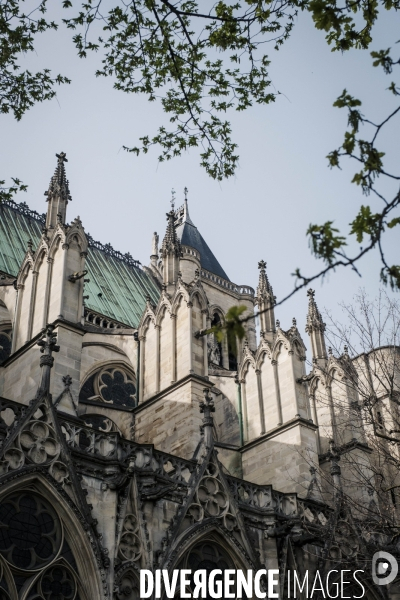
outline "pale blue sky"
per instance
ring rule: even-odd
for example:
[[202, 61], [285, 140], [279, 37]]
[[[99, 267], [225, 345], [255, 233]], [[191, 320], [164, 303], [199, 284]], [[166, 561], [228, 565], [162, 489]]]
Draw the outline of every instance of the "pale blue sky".
[[[291, 274], [297, 266], [306, 274], [312, 274], [322, 267], [310, 254], [305, 234], [308, 224], [332, 219], [345, 229], [361, 203], [366, 203], [359, 189], [349, 183], [356, 166], [330, 172], [325, 156], [341, 143], [347, 120], [345, 111], [331, 106], [344, 87], [363, 100], [363, 112], [372, 119], [381, 120], [395, 107], [395, 100], [385, 90], [393, 78], [372, 67], [369, 52], [352, 51], [344, 55], [331, 52], [324, 39], [324, 34], [315, 30], [308, 14], [301, 14], [290, 38], [278, 54], [271, 49], [271, 75], [274, 87], [282, 93], [272, 105], [233, 115], [233, 135], [239, 146], [240, 164], [235, 177], [221, 183], [214, 182], [200, 167], [196, 148], [182, 157], [160, 165], [157, 161], [157, 148], [138, 158], [122, 150], [122, 145], [135, 146], [141, 135], [153, 133], [164, 118], [160, 108], [143, 97], [128, 95], [112, 90], [112, 79], [96, 79], [93, 73], [101, 57], [93, 56], [87, 61], [77, 59], [67, 31], [47, 34], [38, 39], [36, 55], [23, 58], [22, 65], [32, 69], [46, 66], [71, 78], [73, 84], [59, 88], [57, 99], [33, 107], [18, 124], [10, 115], [0, 115], [3, 144], [0, 150], [1, 178], [17, 176], [29, 185], [29, 192], [18, 197], [40, 213], [47, 209], [44, 194], [56, 164], [55, 152], [65, 151], [68, 157], [67, 170], [73, 202], [68, 206], [68, 221], [79, 214], [86, 229], [95, 238], [133, 256], [144, 264], [149, 262], [152, 232], [157, 231], [163, 238], [172, 187], [176, 189], [178, 206], [183, 200], [183, 187], [189, 187], [189, 207], [192, 218], [232, 281], [256, 287], [258, 278], [257, 262], [266, 259], [268, 275], [279, 300], [295, 283]], [[354, 293], [363, 285], [372, 296], [378, 292], [380, 262], [375, 252], [360, 264], [362, 279], [349, 270], [340, 270], [321, 283], [314, 283], [318, 305], [332, 310], [340, 317], [339, 301], [350, 302]], [[304, 290], [276, 311], [283, 328], [289, 328], [294, 315], [303, 332], [308, 301]], [[374, 33], [373, 49], [387, 48], [398, 39], [399, 16], [393, 13], [383, 16]], [[388, 156], [388, 164], [395, 169], [398, 162], [399, 124], [389, 129], [382, 141]], [[389, 235], [386, 245], [391, 262], [399, 262], [398, 232]]]

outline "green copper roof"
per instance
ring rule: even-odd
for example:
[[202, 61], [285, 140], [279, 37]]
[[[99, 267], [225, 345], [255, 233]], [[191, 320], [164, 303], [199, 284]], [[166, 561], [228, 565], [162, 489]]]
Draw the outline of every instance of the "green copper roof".
[[[84, 301], [87, 309], [95, 311], [103, 315], [133, 327], [137, 326], [144, 309], [148, 294], [153, 302], [157, 303], [160, 292], [154, 280], [140, 268], [139, 263], [128, 254], [123, 254], [115, 250], [109, 245], [104, 245], [94, 240], [88, 235], [89, 245], [86, 266], [90, 282], [85, 285], [85, 294], [90, 296]], [[34, 249], [39, 241], [46, 217], [30, 210], [26, 203], [18, 204], [13, 202], [0, 204], [0, 270], [12, 276], [16, 276], [26, 252], [28, 240], [32, 239]]]

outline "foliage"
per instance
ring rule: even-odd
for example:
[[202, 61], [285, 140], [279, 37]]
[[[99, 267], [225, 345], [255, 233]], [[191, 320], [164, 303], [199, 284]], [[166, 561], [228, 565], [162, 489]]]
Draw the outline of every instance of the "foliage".
[[[380, 207], [376, 212], [368, 205], [363, 204], [350, 224], [349, 236], [354, 236], [358, 244], [365, 243], [355, 254], [351, 255], [345, 249], [349, 242], [348, 237], [342, 235], [337, 228], [332, 227], [334, 221], [328, 221], [322, 225], [310, 224], [306, 234], [310, 236], [310, 246], [314, 255], [324, 261], [327, 266], [319, 275], [323, 275], [339, 266], [350, 266], [358, 272], [356, 264], [366, 253], [376, 247], [379, 251], [382, 264], [381, 281], [396, 290], [400, 290], [400, 264], [390, 265], [386, 260], [383, 245], [383, 235], [386, 229], [392, 229], [400, 225], [398, 210], [400, 203], [400, 194], [398, 188], [400, 175], [386, 170], [382, 161], [386, 154], [377, 147], [378, 136], [384, 128], [390, 126], [400, 111], [400, 104], [382, 122], [376, 123], [366, 118], [361, 112], [361, 100], [352, 97], [345, 89], [334, 103], [335, 107], [348, 109], [348, 127], [341, 146], [327, 156], [330, 168], [339, 168], [342, 157], [350, 158], [362, 167], [354, 174], [352, 182], [361, 187], [362, 193], [366, 196], [372, 196], [380, 202]], [[392, 73], [393, 67], [400, 64], [400, 59], [394, 61], [388, 49], [371, 52], [374, 67], [381, 66], [386, 74]], [[396, 187], [391, 198], [377, 187], [379, 178], [383, 178], [388, 182], [393, 182]], [[372, 130], [370, 140], [360, 136], [360, 128], [363, 124]], [[313, 278], [304, 277], [298, 268], [295, 274], [303, 285], [309, 283]], [[387, 90], [397, 98], [400, 94], [399, 88], [392, 82]]]
[[[102, 65], [95, 75], [112, 78], [115, 88], [126, 93], [145, 94], [151, 102], [159, 102], [169, 119], [170, 126], [161, 125], [156, 132], [142, 137], [139, 145], [127, 146], [126, 150], [135, 154], [146, 153], [155, 145], [161, 149], [159, 161], [169, 160], [194, 147], [200, 148], [200, 162], [210, 176], [218, 180], [234, 175], [238, 162], [237, 144], [233, 140], [228, 113], [250, 109], [255, 104], [265, 105], [273, 102], [279, 93], [272, 90], [268, 70], [270, 62], [267, 46], [278, 50], [291, 33], [299, 10], [310, 12], [316, 27], [326, 32], [326, 39], [334, 51], [344, 51], [354, 48], [367, 49], [372, 41], [371, 31], [381, 9], [399, 10], [400, 0], [263, 0], [219, 1], [209, 4], [192, 0], [114, 0], [110, 3], [103, 0], [62, 0], [65, 13], [64, 24], [73, 31], [73, 41], [81, 58], [91, 52], [101, 52]], [[340, 266], [349, 266], [357, 271], [357, 262], [370, 250], [377, 247], [382, 261], [381, 280], [396, 289], [400, 288], [400, 266], [387, 263], [382, 245], [384, 231], [400, 225], [400, 217], [392, 212], [399, 206], [399, 192], [387, 199], [376, 187], [381, 177], [397, 182], [400, 177], [384, 168], [385, 153], [376, 145], [379, 133], [397, 116], [400, 106], [377, 125], [360, 113], [361, 101], [344, 90], [333, 105], [348, 111], [348, 127], [342, 145], [328, 155], [329, 167], [339, 169], [344, 156], [356, 161], [361, 166], [352, 179], [365, 196], [373, 195], [383, 203], [378, 211], [371, 205], [362, 206], [351, 223], [348, 235], [343, 235], [330, 220], [321, 225], [311, 223], [307, 232], [313, 254], [327, 265], [313, 276], [304, 276], [297, 268], [295, 292], [313, 280]], [[11, 112], [18, 120], [34, 103], [54, 98], [56, 85], [70, 82], [64, 75], [53, 77], [47, 68], [37, 73], [19, 70], [20, 55], [34, 50], [35, 35], [58, 28], [57, 22], [46, 20], [47, 0], [40, 0], [35, 10], [24, 14], [25, 0], [0, 0], [0, 110], [4, 113]], [[392, 57], [390, 49], [372, 51], [373, 66], [382, 68], [389, 75], [400, 62]], [[355, 255], [348, 254], [349, 236], [364, 245]], [[360, 135], [361, 125], [372, 128], [371, 139]], [[392, 82], [388, 91], [397, 98], [400, 90]]]
[[232, 306], [227, 312], [225, 316], [225, 323], [224, 325], [220, 323], [203, 332], [203, 335], [210, 334], [214, 334], [218, 342], [222, 342], [225, 336], [226, 336], [228, 347], [233, 354], [237, 355], [237, 346], [236, 339], [242, 340], [245, 336], [246, 332], [243, 323], [247, 320], [240, 316], [247, 310], [247, 306]]
[[15, 195], [16, 194], [21, 191], [27, 191], [27, 186], [21, 182], [18, 178], [12, 178], [12, 183], [9, 187], [5, 186], [5, 180], [0, 180], [0, 202], [12, 200]]
[[68, 78], [58, 75], [53, 78], [48, 68], [33, 74], [29, 70], [21, 71], [18, 62], [21, 54], [34, 51], [34, 38], [36, 34], [52, 29], [57, 29], [58, 25], [53, 22], [47, 22], [43, 16], [46, 11], [46, 0], [42, 0], [35, 10], [27, 14], [20, 11], [23, 3], [18, 0], [0, 0], [0, 113], [7, 113], [12, 112], [16, 119], [20, 120], [24, 113], [36, 103], [53, 98], [56, 94], [55, 84], [69, 83]]

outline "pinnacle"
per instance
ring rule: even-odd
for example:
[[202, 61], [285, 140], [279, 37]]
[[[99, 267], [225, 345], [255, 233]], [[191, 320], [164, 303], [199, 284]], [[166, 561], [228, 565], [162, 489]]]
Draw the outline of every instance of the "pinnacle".
[[66, 157], [66, 153], [62, 152], [60, 154], [56, 154], [57, 159], [57, 165], [53, 176], [50, 181], [49, 188], [45, 193], [49, 200], [55, 197], [60, 196], [63, 200], [67, 201], [72, 200], [70, 193], [69, 186], [69, 182], [66, 177], [65, 167], [64, 163], [68, 161]]
[[163, 242], [162, 247], [163, 253], [167, 253], [171, 250], [175, 252], [180, 254], [180, 243], [177, 237], [175, 227], [175, 212], [173, 209], [167, 213], [167, 217], [168, 223], [165, 236]]
[[306, 332], [311, 334], [313, 330], [320, 330], [322, 333], [325, 329], [325, 324], [323, 321], [322, 316], [318, 308], [314, 298], [316, 292], [310, 288], [307, 292], [309, 299], [308, 311], [306, 325]]
[[270, 283], [266, 274], [266, 269], [267, 263], [263, 260], [258, 262], [258, 267], [260, 271], [259, 278], [259, 283], [257, 289], [257, 296], [259, 297], [263, 295], [270, 295], [274, 299], [273, 293], [273, 289]]

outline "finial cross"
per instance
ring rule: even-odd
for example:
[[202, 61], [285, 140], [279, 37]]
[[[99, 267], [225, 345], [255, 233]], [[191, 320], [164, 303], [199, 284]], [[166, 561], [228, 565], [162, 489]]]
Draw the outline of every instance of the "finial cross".
[[66, 153], [64, 152], [59, 153], [61, 154], [56, 154], [57, 159], [58, 157], [58, 162], [60, 163], [64, 162], [68, 162], [68, 159], [66, 157]]
[[188, 191], [188, 189], [185, 185], [184, 191], [185, 201], [187, 201]]
[[264, 260], [260, 260], [258, 264], [258, 268], [261, 270], [265, 270], [267, 265], [267, 264]]
[[175, 192], [174, 188], [172, 188], [171, 193], [171, 202], [170, 200], [171, 205], [171, 209], [174, 210], [175, 206], [175, 196], [176, 192]]
[[310, 288], [309, 290], [308, 288], [307, 294], [310, 299], [313, 299], [315, 295], [315, 290], [314, 290]]

